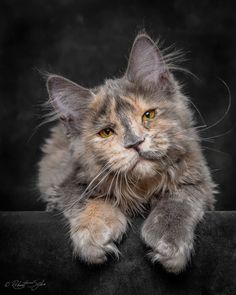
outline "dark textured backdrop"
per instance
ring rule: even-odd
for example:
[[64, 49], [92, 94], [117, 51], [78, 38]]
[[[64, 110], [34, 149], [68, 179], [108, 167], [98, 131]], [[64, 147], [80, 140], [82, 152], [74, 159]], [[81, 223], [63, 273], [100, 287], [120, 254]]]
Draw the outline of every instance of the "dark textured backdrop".
[[[40, 122], [40, 104], [46, 97], [44, 82], [37, 70], [44, 70], [64, 75], [85, 86], [93, 86], [101, 82], [106, 78], [119, 75], [124, 71], [130, 47], [137, 32], [144, 27], [153, 38], [161, 37], [167, 46], [176, 42], [176, 48], [183, 48], [187, 53], [188, 60], [184, 65], [198, 76], [200, 80], [181, 75], [186, 84], [185, 91], [191, 96], [194, 103], [200, 110], [207, 124], [210, 125], [223, 116], [228, 104], [228, 91], [219, 78], [226, 82], [232, 93], [232, 105], [225, 119], [216, 126], [201, 133], [204, 138], [217, 136], [234, 128], [236, 112], [235, 106], [236, 80], [235, 70], [236, 62], [236, 33], [234, 1], [185, 1], [181, 0], [149, 1], [97, 1], [85, 0], [81, 1], [51, 0], [37, 1], [29, 0], [25, 1], [4, 0], [0, 2], [0, 164], [0, 210], [36, 210], [44, 209], [44, 205], [37, 200], [38, 194], [35, 188], [36, 164], [40, 157], [40, 146], [48, 132], [48, 126], [43, 126], [35, 132], [35, 128]], [[205, 152], [216, 182], [219, 183], [221, 192], [218, 196], [217, 208], [223, 210], [236, 210], [235, 187], [235, 152], [236, 144], [235, 129], [225, 135], [215, 138], [214, 143], [203, 142]], [[200, 117], [196, 115], [201, 125]]]

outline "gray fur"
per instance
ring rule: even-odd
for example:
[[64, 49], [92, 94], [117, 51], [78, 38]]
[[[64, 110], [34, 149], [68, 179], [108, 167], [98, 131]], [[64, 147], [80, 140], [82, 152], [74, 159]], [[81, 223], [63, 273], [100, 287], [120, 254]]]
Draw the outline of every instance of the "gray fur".
[[[168, 271], [177, 273], [183, 270], [191, 256], [194, 246], [194, 232], [197, 224], [203, 217], [205, 211], [214, 208], [215, 185], [211, 178], [210, 172], [201, 151], [200, 138], [194, 126], [193, 113], [189, 106], [189, 100], [183, 93], [171, 70], [175, 68], [170, 57], [175, 55], [164, 56], [149, 36], [142, 34], [136, 38], [131, 52], [127, 70], [123, 78], [104, 81], [104, 85], [91, 90], [86, 89], [62, 77], [51, 75], [48, 81], [48, 91], [57, 119], [61, 118], [62, 122], [52, 129], [52, 134], [43, 147], [44, 156], [39, 164], [39, 180], [38, 185], [44, 199], [48, 204], [48, 210], [60, 209], [68, 219], [71, 227], [71, 236], [75, 253], [88, 263], [103, 263], [106, 259], [106, 254], [112, 252], [117, 255], [118, 250], [113, 243], [125, 232], [128, 219], [134, 214], [141, 213], [150, 205], [151, 210], [141, 229], [142, 240], [152, 249], [149, 255], [153, 262], [159, 261]], [[143, 114], [150, 109], [155, 109], [156, 117], [146, 123], [142, 121]], [[110, 138], [101, 138], [98, 133], [105, 128], [110, 128], [115, 132]], [[93, 200], [96, 208], [90, 212], [88, 206], [93, 206]], [[87, 223], [85, 223], [87, 210], [89, 213]]]

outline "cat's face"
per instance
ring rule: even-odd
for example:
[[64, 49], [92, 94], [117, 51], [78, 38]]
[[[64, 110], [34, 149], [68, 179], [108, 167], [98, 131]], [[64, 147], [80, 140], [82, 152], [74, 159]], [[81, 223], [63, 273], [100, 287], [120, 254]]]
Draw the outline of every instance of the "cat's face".
[[75, 155], [83, 158], [89, 168], [97, 166], [102, 170], [105, 166], [114, 173], [121, 173], [130, 174], [140, 177], [147, 177], [154, 176], [168, 165], [172, 165], [181, 160], [181, 156], [186, 152], [186, 137], [184, 131], [191, 125], [191, 115], [184, 98], [181, 94], [176, 83], [163, 60], [157, 48], [150, 38], [144, 35], [137, 38], [133, 46], [126, 75], [121, 79], [109, 80], [94, 91], [83, 88], [66, 79], [56, 76], [49, 77], [48, 84], [49, 93], [53, 104], [65, 123], [74, 140], [73, 146]]
[[130, 95], [115, 97], [106, 94], [103, 89], [96, 96], [90, 107], [89, 117], [81, 135], [81, 139], [87, 151], [91, 151], [94, 155], [95, 161], [104, 166], [108, 164], [113, 172], [120, 171], [141, 176], [151, 176], [156, 174], [159, 169], [163, 166], [163, 160], [167, 161], [177, 161], [179, 156], [184, 152], [183, 134], [181, 134], [182, 123], [178, 113], [175, 111], [174, 102], [167, 101], [163, 98], [149, 99], [149, 100], [142, 95]]

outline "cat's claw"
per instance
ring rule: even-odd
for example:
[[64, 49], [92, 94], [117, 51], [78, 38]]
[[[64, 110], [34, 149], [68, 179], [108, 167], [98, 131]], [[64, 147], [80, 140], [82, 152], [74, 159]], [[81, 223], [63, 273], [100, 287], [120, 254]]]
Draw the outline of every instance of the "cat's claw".
[[165, 242], [161, 240], [158, 243], [148, 255], [151, 258], [152, 262], [160, 262], [168, 272], [177, 273], [181, 272], [182, 271], [186, 268], [187, 263], [189, 259], [192, 248], [192, 244], [188, 244], [184, 242], [180, 243], [178, 247], [174, 245]]
[[71, 232], [71, 236], [73, 244], [74, 254], [75, 256], [79, 256], [82, 260], [89, 264], [100, 264], [104, 263], [107, 259], [107, 255], [111, 255], [118, 259], [120, 254], [119, 250], [114, 243], [114, 241], [121, 241], [122, 236], [126, 229], [126, 223], [120, 223], [120, 225], [113, 228], [108, 227], [107, 225], [100, 221], [94, 224], [90, 227], [82, 228], [84, 227], [78, 227], [76, 231]]

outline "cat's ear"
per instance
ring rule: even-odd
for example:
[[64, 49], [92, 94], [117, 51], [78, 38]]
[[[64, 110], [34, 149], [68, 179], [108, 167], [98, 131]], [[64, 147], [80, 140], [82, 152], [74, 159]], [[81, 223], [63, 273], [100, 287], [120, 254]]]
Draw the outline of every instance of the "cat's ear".
[[54, 108], [56, 112], [63, 121], [68, 122], [77, 121], [81, 119], [85, 110], [88, 105], [89, 101], [92, 99], [93, 95], [91, 91], [61, 76], [55, 75], [49, 75], [47, 81], [47, 88], [49, 96], [50, 101]]
[[139, 34], [136, 38], [133, 44], [130, 55], [127, 69], [126, 74], [127, 79], [131, 82], [139, 84], [145, 87], [156, 86], [166, 83], [169, 77], [169, 72], [166, 63], [165, 63], [160, 51], [155, 43], [148, 35], [144, 34]]

